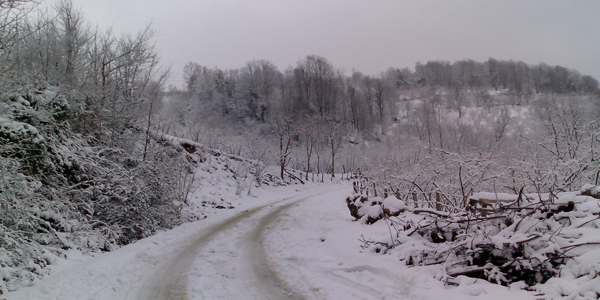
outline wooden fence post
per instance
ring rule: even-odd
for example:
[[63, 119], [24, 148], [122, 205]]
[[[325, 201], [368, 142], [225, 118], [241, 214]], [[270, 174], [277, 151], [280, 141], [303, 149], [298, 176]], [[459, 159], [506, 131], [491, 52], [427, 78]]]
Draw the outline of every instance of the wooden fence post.
[[373, 196], [376, 197], [377, 197], [377, 193], [376, 186], [375, 182], [373, 182]]
[[436, 204], [436, 210], [438, 211], [442, 211], [442, 206], [440, 197], [440, 193], [438, 192], [436, 192], [436, 201], [435, 206]]
[[416, 192], [413, 192], [412, 195], [413, 200], [414, 204], [414, 208], [418, 208], [419, 207], [418, 204], [418, 200]]

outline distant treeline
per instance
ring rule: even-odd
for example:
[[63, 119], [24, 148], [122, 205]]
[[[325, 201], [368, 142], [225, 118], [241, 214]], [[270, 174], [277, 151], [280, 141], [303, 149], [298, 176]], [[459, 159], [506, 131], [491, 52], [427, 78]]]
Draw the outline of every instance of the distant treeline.
[[497, 89], [507, 89], [519, 93], [527, 93], [536, 92], [564, 94], [569, 93], [593, 93], [598, 92], [599, 88], [598, 80], [588, 75], [582, 75], [577, 71], [558, 66], [550, 66], [546, 64], [530, 65], [520, 61], [504, 61], [491, 58], [485, 62], [477, 62], [473, 60], [463, 60], [452, 63], [445, 61], [430, 61], [425, 64], [417, 63], [414, 74], [406, 69], [398, 72], [398, 85], [417, 84], [430, 86], [469, 87], [489, 87]]
[[[313, 116], [321, 119], [334, 120], [349, 124], [360, 132], [377, 123], [383, 123], [393, 117], [393, 103], [400, 99], [409, 99], [417, 97], [442, 98], [446, 105], [455, 107], [459, 112], [466, 106], [495, 105], [489, 101], [489, 92], [497, 90], [514, 98], [511, 104], [528, 103], [535, 93], [552, 94], [599, 94], [599, 82], [594, 78], [560, 66], [550, 66], [545, 64], [529, 65], [523, 62], [490, 59], [484, 62], [477, 62], [473, 60], [463, 60], [452, 63], [445, 61], [431, 61], [424, 64], [417, 62], [414, 71], [408, 68], [390, 68], [376, 76], [365, 75], [355, 70], [350, 74], [344, 74], [325, 58], [315, 55], [310, 55], [282, 72], [269, 60], [255, 60], [238, 69], [208, 68], [192, 61], [184, 67], [185, 92], [179, 91], [178, 105], [184, 104], [177, 112], [181, 120], [189, 119], [191, 113], [196, 120], [205, 120], [218, 116], [233, 120], [250, 120], [269, 123], [268, 119], [277, 116]], [[469, 95], [474, 93], [478, 95], [475, 99]]]

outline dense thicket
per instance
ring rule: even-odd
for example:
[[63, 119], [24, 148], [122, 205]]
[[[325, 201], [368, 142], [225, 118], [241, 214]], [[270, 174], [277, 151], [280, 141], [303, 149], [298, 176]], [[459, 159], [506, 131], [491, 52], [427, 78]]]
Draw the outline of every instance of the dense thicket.
[[0, 207], [0, 294], [45, 272], [44, 267], [65, 249], [106, 251], [147, 236], [159, 229], [172, 227], [185, 219], [181, 212], [183, 202], [181, 176], [188, 176], [192, 166], [183, 150], [152, 140], [149, 133], [156, 128], [154, 113], [160, 106], [160, 93], [167, 73], [159, 68], [158, 56], [152, 44], [153, 31], [149, 27], [136, 34], [117, 37], [109, 31], [104, 32], [87, 24], [82, 14], [68, 1], [60, 2], [53, 10], [42, 13], [29, 1], [0, 1], [1, 22], [0, 33]]

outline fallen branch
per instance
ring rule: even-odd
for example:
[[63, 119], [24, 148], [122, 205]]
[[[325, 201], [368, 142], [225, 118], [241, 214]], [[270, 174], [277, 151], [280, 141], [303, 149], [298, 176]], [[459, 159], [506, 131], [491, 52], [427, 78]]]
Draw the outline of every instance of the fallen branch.
[[572, 245], [561, 247], [561, 251], [563, 249], [568, 249], [563, 252], [565, 253], [578, 247], [590, 245], [600, 245], [600, 242], [586, 242], [588, 243], [584, 243]]

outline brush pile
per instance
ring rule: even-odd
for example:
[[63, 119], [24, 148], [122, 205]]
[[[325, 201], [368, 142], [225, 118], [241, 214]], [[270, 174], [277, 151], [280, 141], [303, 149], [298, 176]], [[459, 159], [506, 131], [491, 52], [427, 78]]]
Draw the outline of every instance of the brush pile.
[[[365, 195], [353, 195], [346, 200], [350, 211], [361, 214], [354, 216], [368, 224], [376, 222], [374, 216], [385, 219], [392, 229], [390, 239], [385, 241], [363, 240], [363, 247], [375, 252], [396, 255], [409, 266], [443, 265], [445, 283], [458, 286], [461, 276], [480, 278], [499, 284], [516, 286], [558, 297], [590, 297], [596, 300], [600, 293], [600, 203], [598, 199], [600, 187], [584, 186], [581, 191], [555, 194], [515, 195], [480, 193], [472, 196], [464, 212], [451, 214], [430, 209], [414, 208], [409, 205], [396, 216], [384, 213], [385, 205], [381, 202], [371, 201]], [[354, 209], [358, 202], [367, 208]], [[373, 212], [380, 205], [380, 215]]]

